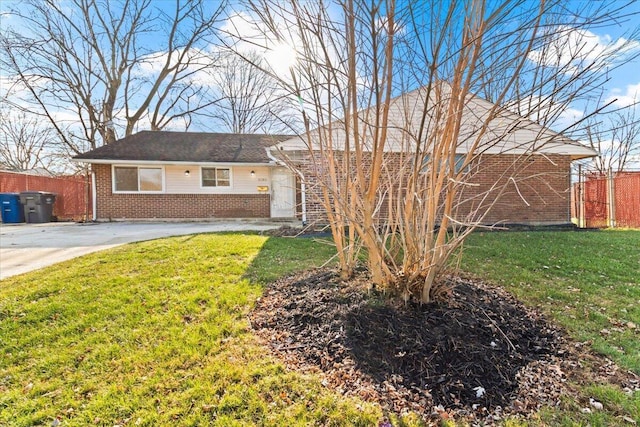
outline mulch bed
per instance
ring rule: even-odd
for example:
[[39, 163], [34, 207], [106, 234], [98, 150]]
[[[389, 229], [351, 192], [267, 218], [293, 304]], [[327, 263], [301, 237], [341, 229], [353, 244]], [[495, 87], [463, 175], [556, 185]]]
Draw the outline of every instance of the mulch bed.
[[530, 414], [544, 405], [558, 405], [563, 394], [576, 394], [569, 386], [570, 382], [607, 381], [632, 389], [639, 387], [637, 375], [617, 369], [610, 361], [589, 354], [585, 345], [570, 342], [562, 331], [548, 323], [541, 314], [524, 306], [504, 290], [475, 280], [452, 277], [445, 280], [453, 295], [448, 301], [420, 305], [400, 302], [374, 291], [365, 292], [367, 279], [364, 271], [348, 282], [341, 282], [333, 270], [321, 269], [277, 281], [269, 286], [250, 317], [252, 326], [278, 356], [292, 369], [320, 371], [324, 378], [323, 383], [343, 393], [380, 403], [384, 411], [401, 414], [413, 411], [432, 421], [451, 418], [492, 423], [507, 414]]

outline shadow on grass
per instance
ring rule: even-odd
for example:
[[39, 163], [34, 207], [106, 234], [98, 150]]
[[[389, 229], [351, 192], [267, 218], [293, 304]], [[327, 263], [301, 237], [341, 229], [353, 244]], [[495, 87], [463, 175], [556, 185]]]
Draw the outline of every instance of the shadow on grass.
[[332, 258], [335, 254], [335, 248], [327, 239], [282, 237], [268, 237], [256, 257], [252, 260], [243, 277], [255, 283], [265, 285], [292, 273], [319, 267], [327, 264], [332, 266]]

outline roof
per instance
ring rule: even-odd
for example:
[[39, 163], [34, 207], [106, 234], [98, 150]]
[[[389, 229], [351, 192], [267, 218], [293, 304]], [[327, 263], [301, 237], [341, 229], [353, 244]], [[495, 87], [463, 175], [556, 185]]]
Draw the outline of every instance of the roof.
[[[570, 156], [572, 160], [596, 156], [596, 151], [580, 143], [504, 108], [498, 109], [486, 128], [482, 129], [484, 123], [492, 112], [495, 104], [470, 94], [465, 101], [465, 105], [456, 152], [463, 154], [468, 152], [473, 147], [475, 140], [479, 138], [479, 143], [476, 148], [476, 153], [497, 154], [557, 154]], [[436, 105], [434, 92], [429, 92], [423, 87], [404, 94], [391, 100], [385, 150], [389, 152], [411, 151], [417, 139], [418, 127], [422, 120], [421, 114], [425, 105]], [[277, 144], [278, 148], [287, 151], [307, 149], [304, 136], [309, 136], [313, 142], [321, 137], [320, 128], [311, 131], [302, 137], [295, 137]], [[341, 121], [332, 122], [333, 147], [338, 150], [343, 149], [345, 134]], [[365, 127], [375, 119], [374, 108], [359, 110], [360, 121]], [[443, 83], [441, 103], [450, 94], [450, 87]], [[427, 114], [425, 124], [435, 129], [438, 123]], [[426, 100], [431, 96], [431, 101]]]
[[291, 135], [234, 134], [194, 132], [142, 131], [137, 133], [87, 152], [73, 157], [74, 160], [90, 163], [116, 163], [121, 161], [130, 162], [163, 162], [170, 163], [174, 162], [203, 163], [246, 163], [251, 164], [270, 163], [271, 159], [268, 155], [265, 148], [292, 137]]

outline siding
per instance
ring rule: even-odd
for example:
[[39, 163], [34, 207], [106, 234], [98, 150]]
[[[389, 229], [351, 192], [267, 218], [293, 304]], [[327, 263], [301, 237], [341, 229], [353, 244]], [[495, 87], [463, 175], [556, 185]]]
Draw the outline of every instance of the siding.
[[[233, 168], [238, 174], [238, 182], [233, 178], [234, 186], [232, 191], [216, 192], [199, 188], [199, 175], [199, 167], [169, 166], [165, 167], [165, 192], [158, 194], [140, 194], [136, 193], [120, 194], [112, 192], [112, 165], [93, 164], [92, 168], [96, 175], [96, 190], [97, 206], [96, 219], [101, 220], [142, 219], [202, 219], [225, 218], [270, 218], [270, 193], [259, 193], [250, 176], [251, 169], [256, 171], [255, 181], [268, 174], [268, 167], [258, 173], [258, 168]], [[190, 179], [177, 180], [178, 176], [185, 179], [184, 172], [187, 168], [190, 172]], [[243, 195], [235, 193], [236, 188], [246, 191]], [[241, 175], [246, 171], [247, 179]], [[173, 188], [170, 182], [177, 183]]]
[[[201, 187], [201, 169], [199, 165], [168, 165], [164, 167], [165, 173], [165, 193], [170, 194], [259, 194], [257, 187], [260, 186], [269, 185], [269, 168], [265, 167], [260, 167], [238, 166], [230, 167], [231, 171], [231, 187], [205, 188]], [[185, 176], [186, 169], [190, 172], [190, 176]], [[251, 171], [255, 171], [255, 176], [251, 177]]]

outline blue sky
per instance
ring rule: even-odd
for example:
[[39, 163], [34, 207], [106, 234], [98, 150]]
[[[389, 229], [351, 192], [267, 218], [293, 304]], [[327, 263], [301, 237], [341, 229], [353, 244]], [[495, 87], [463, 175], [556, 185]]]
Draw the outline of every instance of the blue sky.
[[[602, 88], [606, 98], [618, 97], [620, 105], [628, 105], [640, 91], [640, 60], [636, 57], [608, 74], [609, 79]], [[614, 43], [622, 37], [628, 38], [629, 34], [640, 26], [640, 1], [634, 1], [629, 4], [625, 1], [618, 1], [619, 5], [626, 5], [625, 11], [629, 16], [614, 24], [600, 27], [593, 31], [598, 38], [600, 43]], [[153, 5], [170, 13], [174, 3], [169, 0], [153, 0]], [[21, 4], [19, 0], [0, 0], [0, 13], [13, 6]], [[3, 13], [0, 17], [0, 28], [16, 24], [15, 20], [9, 19]], [[588, 4], [591, 0], [572, 0], [568, 2], [568, 8], [579, 7]], [[236, 10], [243, 10], [238, 2], [232, 2], [232, 7]], [[218, 4], [213, 0], [209, 5]], [[158, 46], [157, 50], [162, 50], [163, 46]], [[288, 54], [283, 51], [284, 56]]]
[[[606, 92], [619, 98], [621, 103], [629, 103], [629, 97], [636, 96], [636, 92], [640, 92], [640, 59], [635, 57], [610, 73], [610, 81], [605, 85]], [[640, 24], [640, 1], [635, 1], [625, 7], [625, 12], [631, 16], [615, 24], [606, 26], [596, 30], [596, 34], [606, 41], [607, 40], [614, 42], [622, 37], [629, 38], [630, 33], [637, 29]], [[573, 3], [579, 4], [588, 0], [574, 0]]]
[[[616, 99], [616, 106], [628, 106], [640, 98], [640, 60], [636, 57], [609, 71], [607, 75], [607, 80], [602, 82], [601, 90], [603, 101]], [[627, 5], [625, 11], [629, 16], [615, 23], [593, 29], [593, 43], [594, 49], [600, 48], [618, 43], [623, 37], [628, 38], [631, 33], [638, 28], [640, 20], [640, 0]], [[276, 48], [266, 57], [277, 67], [291, 60], [285, 48], [280, 54]], [[568, 8], [587, 9], [594, 4], [589, 0], [572, 0], [567, 2]], [[175, 6], [172, 0], [153, 0], [153, 5], [169, 12]], [[0, 10], [5, 10], [9, 7], [21, 4], [14, 0], [0, 0]], [[579, 116], [584, 109], [584, 105], [577, 104], [569, 106], [568, 112]], [[0, 27], [4, 27], [9, 24], [16, 25], [15, 19], [8, 19], [4, 14], [0, 20]], [[241, 11], [242, 7], [236, 2], [232, 2], [232, 9]], [[615, 3], [620, 6], [627, 4], [626, 0]], [[165, 46], [156, 46], [156, 51], [162, 51]], [[217, 4], [217, 2], [208, 2], [209, 6]], [[3, 73], [2, 79], [9, 77]], [[153, 43], [150, 39], [149, 43], [151, 48]], [[640, 47], [640, 38], [637, 42]]]
[[[635, 57], [610, 73], [610, 81], [606, 83], [605, 90], [610, 96], [618, 98], [620, 105], [629, 105], [634, 98], [640, 101], [640, 59]], [[625, 9], [630, 14], [636, 14], [616, 24], [607, 26], [600, 29], [597, 34], [605, 38], [608, 37], [615, 41], [621, 37], [629, 37], [629, 34], [636, 30], [640, 24], [640, 1], [635, 1]]]

